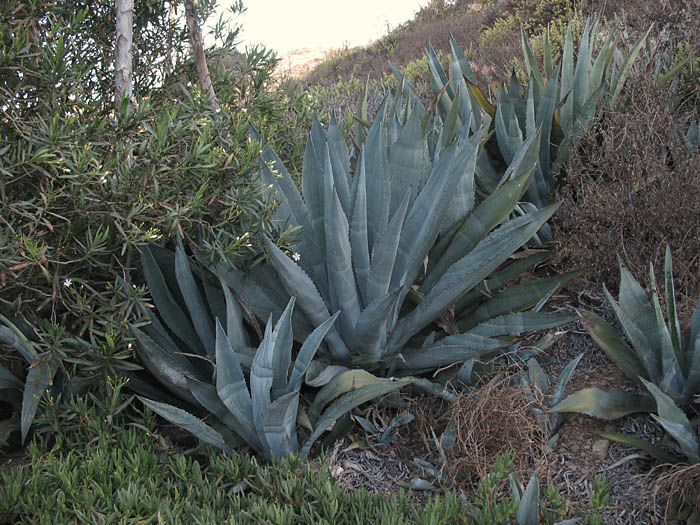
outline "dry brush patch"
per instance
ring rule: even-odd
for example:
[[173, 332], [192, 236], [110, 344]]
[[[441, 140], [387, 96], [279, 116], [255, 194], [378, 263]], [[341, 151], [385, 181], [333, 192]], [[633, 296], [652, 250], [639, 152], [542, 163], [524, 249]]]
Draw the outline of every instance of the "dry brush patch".
[[454, 445], [442, 451], [448, 461], [442, 466], [442, 474], [450, 485], [468, 490], [474, 488], [478, 482], [494, 465], [496, 459], [509, 451], [514, 451], [514, 474], [521, 480], [528, 480], [536, 469], [541, 480], [550, 478], [545, 448], [548, 432], [534, 413], [533, 408], [545, 409], [542, 399], [528, 400], [523, 389], [515, 381], [515, 376], [501, 376], [496, 377], [470, 393], [461, 394], [453, 403], [419, 401], [412, 409], [416, 415], [418, 440], [415, 435], [405, 436], [408, 442], [422, 441], [423, 445], [420, 455], [437, 465], [441, 463], [432, 435], [438, 436], [450, 424], [455, 437]]
[[629, 98], [626, 105], [614, 110], [608, 110], [603, 119], [582, 136], [580, 146], [572, 156], [565, 185], [561, 189], [563, 204], [553, 223], [561, 244], [554, 258], [564, 268], [587, 267], [587, 278], [613, 290], [617, 288], [619, 276], [617, 253], [638, 279], [648, 274], [648, 265], [651, 260], [656, 270], [662, 270], [665, 245], [669, 245], [673, 254], [676, 291], [680, 296], [680, 310], [690, 312], [700, 292], [700, 186], [699, 182], [700, 148], [691, 148], [685, 142], [685, 131], [699, 112], [696, 106], [680, 112], [672, 112], [665, 94], [656, 90], [649, 79], [641, 75], [629, 81]]

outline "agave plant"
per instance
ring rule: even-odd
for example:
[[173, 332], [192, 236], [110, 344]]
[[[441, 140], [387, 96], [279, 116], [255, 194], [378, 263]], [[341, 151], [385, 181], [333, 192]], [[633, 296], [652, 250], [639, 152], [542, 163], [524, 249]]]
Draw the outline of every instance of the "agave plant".
[[[250, 348], [241, 308], [226, 285], [215, 286], [211, 275], [193, 268], [179, 243], [174, 256], [165, 250], [147, 246], [141, 250], [144, 270], [159, 316], [149, 313], [151, 322], [148, 326], [132, 327], [141, 359], [154, 376], [179, 398], [178, 406], [140, 396], [144, 404], [169, 421], [186, 429], [203, 441], [230, 453], [236, 445], [245, 443], [269, 458], [297, 453], [307, 457], [313, 445], [330, 426], [338, 433], [345, 425], [335, 424], [358, 405], [397, 390], [416, 381], [382, 379], [362, 370], [346, 371], [337, 375], [313, 395], [313, 401], [307, 408], [301, 400], [301, 388], [321, 342], [338, 317], [338, 313], [330, 316], [313, 329], [299, 349], [294, 360], [292, 323], [295, 299], [291, 298], [274, 326], [270, 318], [257, 350]], [[214, 414], [215, 424], [207, 424], [191, 412]], [[147, 395], [151, 394], [142, 381], [130, 386]], [[157, 399], [163, 399], [162, 393], [156, 392]]]
[[656, 409], [652, 416], [661, 426], [671, 438], [667, 443], [672, 449], [672, 454], [662, 448], [628, 434], [620, 433], [603, 433], [602, 436], [611, 440], [631, 445], [641, 449], [653, 457], [665, 463], [674, 463], [685, 462], [691, 464], [700, 464], [700, 438], [692, 426], [691, 422], [682, 409], [677, 406], [673, 399], [660, 390], [655, 384], [643, 379], [641, 381], [654, 398]]
[[582, 313], [581, 321], [585, 328], [606, 354], [633, 382], [641, 386], [653, 385], [652, 393], [657, 402], [648, 397], [622, 391], [617, 389], [607, 392], [594, 388], [584, 389], [569, 396], [555, 407], [554, 411], [580, 412], [606, 419], [612, 419], [636, 412], [652, 412], [658, 403], [657, 390], [683, 407], [687, 407], [700, 392], [700, 303], [695, 310], [688, 333], [682, 334], [678, 318], [672, 273], [672, 260], [670, 250], [667, 246], [665, 257], [665, 300], [668, 317], [666, 321], [663, 316], [652, 263], [650, 266], [651, 300], [620, 260], [621, 277], [618, 303], [604, 286], [604, 292], [620, 323], [629, 344], [618, 335], [613, 327], [593, 313]]
[[[19, 423], [22, 444], [25, 441], [37, 412], [41, 397], [52, 384], [59, 367], [58, 362], [50, 356], [42, 355], [39, 346], [34, 342], [28, 339], [22, 331], [6, 317], [0, 314], [0, 342], [5, 343], [19, 352], [29, 365], [26, 380], [23, 382], [5, 368], [0, 365], [0, 400], [5, 401], [20, 412]], [[7, 426], [9, 421], [2, 421], [0, 425], [0, 437], [8, 435], [13, 428], [1, 428]], [[10, 418], [9, 424], [14, 428], [15, 422]]]
[[481, 204], [475, 205], [474, 174], [482, 132], [464, 128], [451, 143], [439, 141], [439, 147], [431, 152], [422, 124], [422, 109], [407, 98], [388, 98], [371, 125], [352, 172], [346, 143], [334, 120], [327, 131], [315, 120], [307, 145], [303, 169], [301, 195], [278, 156], [267, 146], [261, 154], [261, 177], [280, 204], [276, 220], [301, 230], [292, 254], [279, 249], [269, 238], [265, 240], [272, 266], [244, 272], [221, 263], [214, 269], [221, 279], [239, 294], [245, 304], [261, 320], [278, 313], [291, 295], [296, 297], [301, 315], [294, 333], [303, 334], [335, 312], [340, 312], [337, 323], [330, 328], [320, 355], [332, 366], [360, 367], [385, 376], [418, 374], [463, 361], [500, 354], [525, 332], [548, 328], [572, 320], [571, 316], [539, 313], [542, 304], [573, 273], [539, 281], [522, 280], [516, 287], [503, 288], [542, 259], [541, 253], [520, 259], [510, 257], [537, 231], [556, 209], [555, 205], [506, 221], [532, 178], [539, 141], [530, 140], [522, 145], [510, 166], [505, 181]]
[[[616, 57], [613, 33], [609, 34], [597, 55], [593, 53], [594, 39], [598, 32], [598, 20], [587, 21], [578, 48], [578, 58], [574, 60], [574, 45], [571, 24], [568, 28], [561, 60], [555, 67], [548, 32], [544, 36], [544, 69], [540, 70], [525, 32], [521, 31], [527, 83], [523, 86], [514, 71], [508, 86], [504, 84], [499, 90], [495, 102], [491, 102], [479, 88], [469, 62], [453, 37], [450, 37], [451, 57], [449, 72], [445, 71], [431, 44], [426, 50], [432, 87], [436, 95], [436, 119], [438, 127], [445, 125], [459, 129], [470, 126], [476, 130], [483, 121], [493, 134], [489, 155], [482, 155], [477, 164], [477, 181], [484, 192], [491, 193], [502, 181], [504, 169], [511, 162], [522, 144], [536, 135], [540, 146], [534, 181], [526, 191], [525, 200], [515, 211], [521, 215], [532, 206], [542, 208], [552, 202], [555, 185], [555, 175], [566, 159], [578, 131], [590, 123], [595, 114], [598, 102], [604, 94], [613, 105], [620, 94], [630, 69], [647, 37], [649, 32], [626, 55], [620, 51]], [[546, 227], [539, 232], [542, 241], [551, 241], [550, 230]], [[393, 68], [401, 84], [406, 82], [402, 74]]]

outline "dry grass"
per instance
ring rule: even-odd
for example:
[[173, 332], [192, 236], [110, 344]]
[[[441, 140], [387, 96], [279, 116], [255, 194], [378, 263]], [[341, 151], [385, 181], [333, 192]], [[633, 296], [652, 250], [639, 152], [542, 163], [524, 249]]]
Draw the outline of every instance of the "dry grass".
[[[674, 465], [669, 468], [664, 465], [655, 468], [647, 475], [647, 479], [653, 479], [653, 499], [655, 503], [658, 496], [666, 500], [666, 519], [688, 519], [687, 523], [697, 523], [700, 518], [700, 464], [693, 465]], [[658, 474], [662, 468], [664, 472]]]
[[[468, 394], [464, 394], [448, 406], [444, 403], [422, 403], [412, 409], [416, 416], [416, 426], [424, 447], [422, 457], [427, 449], [433, 455], [429, 459], [437, 465], [441, 463], [432, 438], [434, 432], [438, 437], [450, 421], [454, 429], [455, 440], [454, 445], [442, 451], [447, 460], [443, 468], [443, 476], [453, 486], [470, 489], [492, 468], [496, 459], [511, 449], [515, 454], [514, 472], [519, 479], [529, 479], [535, 469], [542, 480], [549, 477], [544, 449], [547, 433], [534, 413], [533, 408], [544, 409], [541, 400], [529, 401], [520, 386], [512, 384], [512, 377], [501, 376], [494, 379]], [[408, 436], [407, 439], [416, 442], [416, 436]]]

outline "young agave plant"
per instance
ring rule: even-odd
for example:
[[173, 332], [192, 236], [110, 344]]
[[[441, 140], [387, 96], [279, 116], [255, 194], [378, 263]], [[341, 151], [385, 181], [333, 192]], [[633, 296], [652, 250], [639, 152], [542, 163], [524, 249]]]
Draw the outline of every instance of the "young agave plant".
[[[683, 407], [687, 407], [700, 392], [700, 302], [694, 313], [689, 332], [683, 335], [678, 320], [672, 272], [672, 262], [670, 250], [667, 246], [665, 258], [665, 302], [667, 306], [668, 320], [663, 317], [653, 269], [650, 263], [650, 278], [652, 297], [650, 301], [641, 285], [635, 280], [627, 268], [620, 262], [621, 276], [618, 303], [604, 287], [604, 291], [622, 327], [629, 344], [618, 335], [613, 327], [593, 313], [584, 313], [581, 317], [582, 324], [610, 359], [634, 382], [642, 386], [653, 385], [652, 393], [658, 391]], [[616, 389], [606, 392], [593, 387], [572, 394], [552, 409], [557, 412], [579, 412], [606, 419], [612, 419], [636, 412], [653, 412], [657, 403], [653, 399]]]
[[662, 462], [671, 464], [683, 462], [693, 465], [700, 463], [700, 438], [694, 429], [690, 421], [682, 409], [678, 407], [670, 397], [662, 392], [655, 384], [643, 379], [641, 381], [654, 398], [656, 409], [652, 417], [658, 422], [671, 438], [665, 442], [672, 448], [673, 454], [662, 448], [628, 434], [620, 433], [603, 433], [602, 436], [608, 439], [637, 447]]
[[[426, 51], [433, 91], [438, 96], [436, 118], [440, 124], [457, 120], [457, 127], [479, 125], [482, 120], [494, 133], [493, 143], [502, 158], [483, 155], [477, 165], [477, 179], [483, 191], [490, 193], [497, 187], [502, 178], [501, 160], [508, 166], [522, 143], [535, 136], [541, 145], [533, 183], [527, 189], [525, 200], [515, 211], [521, 214], [531, 206], [542, 208], [551, 202], [555, 185], [554, 174], [565, 161], [578, 131], [590, 123], [595, 114], [598, 101], [606, 94], [613, 105], [619, 96], [629, 71], [649, 33], [642, 38], [628, 54], [619, 53], [617, 58], [613, 33], [609, 34], [596, 56], [593, 52], [594, 40], [598, 32], [598, 20], [587, 21], [578, 46], [578, 58], [574, 59], [574, 45], [571, 25], [568, 27], [561, 62], [554, 66], [548, 31], [544, 39], [544, 69], [540, 70], [525, 32], [521, 31], [525, 67], [528, 80], [526, 85], [521, 84], [514, 71], [509, 84], [502, 86], [494, 103], [490, 102], [477, 86], [475, 77], [468, 61], [454, 38], [450, 37], [451, 57], [449, 71], [445, 71], [431, 45]], [[551, 234], [546, 227], [538, 233], [542, 241], [551, 241]], [[401, 83], [406, 82], [398, 70], [394, 70]], [[487, 117], [481, 116], [482, 108]]]
[[[216, 323], [215, 350], [215, 384], [186, 376], [187, 387], [198, 403], [217, 418], [236, 437], [227, 440], [214, 428], [181, 408], [140, 397], [146, 406], [169, 421], [187, 430], [203, 441], [231, 454], [234, 448], [241, 440], [270, 459], [285, 457], [294, 453], [307, 458], [313, 444], [340, 419], [360, 404], [393, 392], [411, 383], [411, 379], [397, 380], [380, 379], [360, 370], [350, 371], [340, 374], [316, 393], [314, 401], [305, 413], [300, 408], [300, 393], [304, 377], [323, 338], [336, 320], [338, 314], [328, 318], [308, 336], [292, 363], [293, 336], [291, 319], [295, 301], [292, 297], [273, 330], [271, 319], [267, 325], [264, 337], [253, 357], [248, 385], [238, 356], [218, 319]], [[299, 424], [307, 435], [303, 441], [299, 439]]]
[[[516, 288], [502, 288], [541, 259], [539, 255], [513, 260], [509, 257], [532, 237], [557, 207], [534, 210], [514, 220], [507, 220], [532, 177], [538, 142], [529, 139], [516, 154], [503, 182], [487, 199], [476, 205], [474, 193], [474, 168], [478, 157], [481, 132], [471, 135], [467, 126], [453, 142], [431, 152], [421, 125], [422, 115], [419, 106], [388, 99], [370, 127], [352, 174], [348, 149], [334, 121], [326, 132], [316, 120], [311, 132], [304, 160], [301, 195], [283, 164], [268, 146], [262, 152], [261, 177], [279, 202], [278, 221], [302, 229], [293, 254], [286, 254], [267, 238], [266, 244], [274, 272], [267, 268], [243, 272], [222, 264], [215, 269], [221, 279], [238, 292], [247, 306], [261, 319], [278, 310], [288, 296], [295, 296], [303, 316], [299, 321], [299, 334], [339, 311], [338, 322], [328, 331], [322, 355], [333, 365], [360, 367], [382, 375], [413, 375], [462, 361], [499, 354], [524, 332], [548, 328], [572, 320], [572, 316], [540, 314], [541, 305], [572, 274], [539, 281], [521, 281]], [[445, 328], [436, 333], [437, 324]]]

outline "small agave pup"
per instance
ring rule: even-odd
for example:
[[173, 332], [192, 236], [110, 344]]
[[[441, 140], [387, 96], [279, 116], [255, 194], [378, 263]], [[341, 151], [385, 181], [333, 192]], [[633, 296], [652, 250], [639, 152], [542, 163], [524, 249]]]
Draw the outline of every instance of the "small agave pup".
[[634, 412], [654, 412], [660, 394], [669, 398], [682, 407], [688, 407], [700, 392], [700, 302], [696, 308], [687, 335], [681, 332], [677, 311], [672, 272], [671, 252], [667, 246], [665, 260], [665, 299], [668, 321], [664, 321], [652, 264], [650, 264], [650, 280], [652, 295], [651, 302], [641, 285], [635, 280], [627, 268], [620, 262], [621, 277], [618, 303], [604, 287], [604, 292], [616, 315], [630, 344], [624, 341], [609, 324], [593, 313], [583, 313], [581, 319], [585, 328], [606, 354], [633, 382], [650, 390], [654, 398], [614, 389], [608, 392], [595, 388], [588, 388], [572, 394], [552, 409], [559, 412], [579, 412], [606, 419], [615, 419]]
[[[522, 259], [509, 258], [535, 234], [556, 209], [556, 205], [533, 211], [507, 221], [532, 178], [539, 141], [528, 139], [517, 152], [500, 186], [478, 206], [475, 199], [474, 172], [482, 138], [481, 131], [471, 134], [471, 126], [442, 132], [455, 138], [430, 144], [423, 129], [425, 110], [410, 99], [387, 99], [368, 132], [352, 172], [350, 158], [343, 136], [333, 120], [327, 132], [315, 121], [307, 144], [303, 167], [301, 195], [283, 164], [269, 147], [264, 147], [261, 159], [261, 177], [280, 204], [276, 215], [281, 224], [302, 228], [294, 249], [301, 258], [291, 258], [266, 238], [266, 244], [272, 265], [245, 273], [220, 263], [215, 269], [220, 278], [235, 290], [259, 319], [279, 311], [288, 297], [295, 295], [300, 312], [294, 332], [302, 334], [338, 311], [338, 320], [328, 333], [321, 354], [339, 371], [346, 367], [362, 368], [387, 376], [427, 372], [454, 363], [498, 355], [525, 332], [548, 328], [570, 321], [573, 316], [540, 314], [541, 305], [571, 274], [538, 281], [523, 280], [511, 289], [502, 288], [542, 259], [541, 253]], [[437, 333], [435, 321], [448, 328]]]

